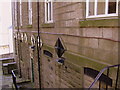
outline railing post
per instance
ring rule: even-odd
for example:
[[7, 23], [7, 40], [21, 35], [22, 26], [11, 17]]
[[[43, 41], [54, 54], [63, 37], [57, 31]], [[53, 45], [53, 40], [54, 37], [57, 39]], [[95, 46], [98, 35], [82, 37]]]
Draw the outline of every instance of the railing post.
[[[109, 78], [109, 67], [107, 70], [107, 75]], [[106, 90], [108, 89], [108, 85], [106, 83]]]
[[116, 79], [115, 89], [117, 89], [117, 85], [119, 73], [119, 66], [118, 66]]

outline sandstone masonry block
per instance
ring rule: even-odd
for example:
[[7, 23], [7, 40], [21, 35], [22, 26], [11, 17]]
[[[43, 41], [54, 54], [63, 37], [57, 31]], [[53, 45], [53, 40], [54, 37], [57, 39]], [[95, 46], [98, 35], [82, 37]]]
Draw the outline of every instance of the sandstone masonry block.
[[107, 38], [112, 39], [113, 35], [113, 33], [112, 33], [114, 29], [114, 28], [111, 29], [107, 28], [109, 29], [103, 28], [103, 38]]
[[89, 39], [89, 47], [92, 48], [98, 48], [98, 46], [99, 42], [98, 41], [100, 40], [96, 39]]
[[99, 39], [99, 48], [105, 50], [109, 50], [109, 51], [113, 50], [114, 46], [115, 48], [115, 43], [113, 41], [107, 40]]

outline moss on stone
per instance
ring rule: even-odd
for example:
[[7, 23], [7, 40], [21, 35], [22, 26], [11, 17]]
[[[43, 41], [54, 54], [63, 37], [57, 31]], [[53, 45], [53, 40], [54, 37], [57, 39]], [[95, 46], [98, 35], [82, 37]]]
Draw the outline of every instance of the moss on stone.
[[32, 28], [32, 25], [27, 25], [26, 28]]
[[27, 25], [26, 26], [22, 26], [18, 27], [21, 29], [26, 28], [32, 28], [32, 25]]
[[65, 62], [69, 68], [73, 69], [75, 72], [82, 74], [81, 72], [82, 70], [81, 71], [82, 67], [78, 67], [74, 65], [70, 62], [66, 60]]
[[40, 27], [45, 28], [53, 28], [54, 27], [54, 23], [45, 23], [40, 25], [42, 26]]
[[[80, 54], [76, 55], [78, 54], [75, 55], [74, 53], [66, 52], [65, 51], [64, 56], [66, 59], [65, 63], [67, 64], [64, 64], [68, 66], [69, 64], [71, 68], [72, 66], [72, 70], [73, 69], [77, 72], [82, 74], [82, 68], [87, 67], [92, 68], [99, 71], [103, 69], [103, 68], [107, 66], [107, 65], [99, 63], [99, 62], [91, 60], [92, 59], [85, 58], [78, 55]], [[43, 45], [43, 49], [46, 49], [53, 53], [54, 52], [54, 48], [49, 46], [45, 44]], [[114, 72], [112, 71], [116, 70], [116, 68], [112, 68], [111, 71]], [[106, 73], [106, 72], [107, 71], [103, 72]], [[80, 67], [77, 67], [78, 66]]]
[[73, 63], [79, 66], [84, 67], [90, 67], [94, 69], [99, 71], [105, 67], [108, 66], [91, 60], [87, 58], [85, 58], [72, 54], [71, 55], [68, 51], [67, 53], [66, 51], [65, 56], [67, 59], [68, 60], [69, 60]]
[[90, 20], [80, 21], [79, 24], [80, 22], [80, 27], [100, 27], [98, 28], [103, 27], [118, 27], [118, 19], [103, 19], [101, 20]]
[[45, 44], [44, 43], [43, 48], [49, 50], [51, 52], [55, 51], [53, 50], [55, 49], [51, 47]]
[[15, 29], [18, 29], [18, 27], [15, 27]]

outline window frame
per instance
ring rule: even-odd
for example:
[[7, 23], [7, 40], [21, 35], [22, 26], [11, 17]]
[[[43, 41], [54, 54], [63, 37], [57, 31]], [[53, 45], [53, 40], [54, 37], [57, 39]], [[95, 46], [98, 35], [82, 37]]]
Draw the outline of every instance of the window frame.
[[28, 0], [28, 21], [29, 25], [32, 25], [32, 1], [30, 0]]
[[[45, 23], [53, 23], [53, 0], [45, 0]], [[51, 2], [51, 10], [50, 10], [49, 6]], [[48, 8], [47, 6], [48, 3]], [[51, 13], [49, 12], [51, 11]]]
[[20, 26], [22, 26], [22, 0], [20, 0]]
[[108, 6], [109, 0], [106, 0], [105, 5], [105, 14], [103, 14], [97, 15], [97, 4], [98, 0], [95, 0], [94, 11], [94, 15], [89, 15], [89, 6], [90, 0], [86, 0], [86, 18], [98, 18], [105, 17], [118, 16], [118, 0], [117, 0], [116, 5], [116, 13], [109, 14], [108, 11]]
[[15, 19], [14, 24], [16, 28], [17, 26], [17, 2], [15, 2], [14, 5], [14, 21]]

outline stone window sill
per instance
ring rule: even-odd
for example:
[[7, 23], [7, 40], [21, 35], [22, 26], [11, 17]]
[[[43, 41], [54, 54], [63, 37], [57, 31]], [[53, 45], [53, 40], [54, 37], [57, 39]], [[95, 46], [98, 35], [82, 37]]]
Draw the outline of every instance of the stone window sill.
[[[28, 28], [32, 28], [32, 25], [28, 25], [24, 26], [20, 26], [19, 29]], [[15, 27], [15, 29], [18, 29], [18, 27]]]
[[95, 27], [96, 28], [115, 28], [119, 27], [118, 23], [118, 19], [104, 19], [100, 20], [90, 20], [80, 21], [79, 24], [81, 28], [91, 28], [89, 27], [93, 28]]
[[41, 27], [44, 28], [54, 28], [54, 23], [45, 23], [41, 24]]
[[28, 26], [24, 26], [27, 28], [32, 28], [32, 25], [26, 25]]

